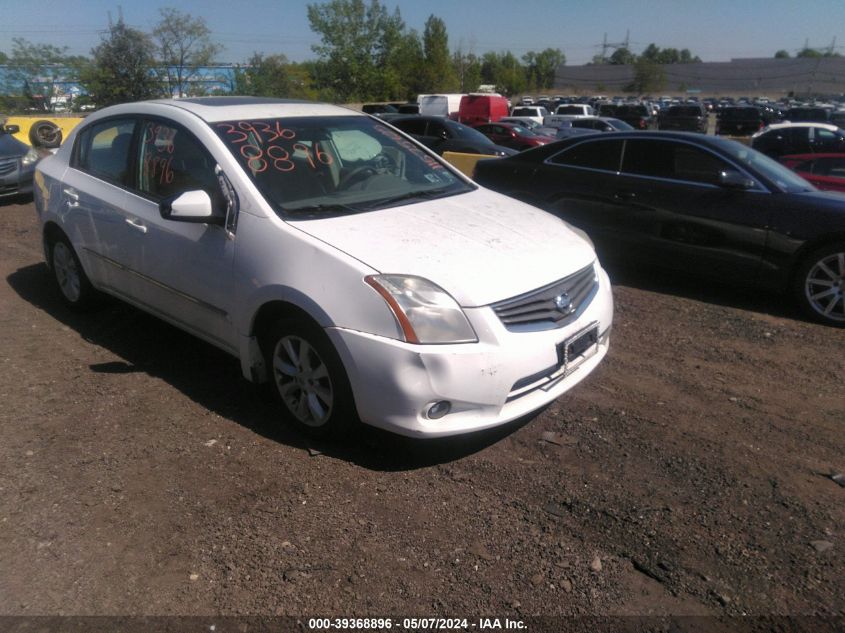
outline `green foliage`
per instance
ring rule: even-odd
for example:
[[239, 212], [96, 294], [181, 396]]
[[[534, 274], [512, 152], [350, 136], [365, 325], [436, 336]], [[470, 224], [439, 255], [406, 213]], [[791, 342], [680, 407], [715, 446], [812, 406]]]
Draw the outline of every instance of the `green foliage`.
[[81, 56], [72, 56], [67, 54], [68, 48], [42, 44], [34, 44], [22, 38], [14, 38], [12, 53], [8, 59], [7, 84], [4, 88], [6, 94], [15, 97], [16, 107], [37, 108], [47, 111], [52, 111], [51, 99], [56, 95], [57, 83], [74, 82], [78, 80], [80, 70], [87, 60]]
[[254, 53], [245, 68], [236, 70], [233, 93], [237, 95], [243, 95], [269, 97], [289, 97], [291, 92], [291, 81], [287, 71], [288, 61], [284, 55], [270, 55], [265, 57], [263, 53]]
[[636, 56], [628, 49], [623, 47], [615, 50], [613, 54], [608, 59], [608, 63], [612, 65], [630, 65], [636, 62]]
[[109, 34], [103, 37], [102, 42], [92, 50], [92, 60], [80, 71], [80, 82], [89, 94], [90, 101], [101, 107], [121, 103], [153, 98], [161, 95], [161, 87], [152, 70], [155, 64], [155, 48], [148, 35], [125, 25], [122, 19], [109, 28]]
[[634, 64], [634, 81], [625, 89], [632, 92], [643, 94], [660, 91], [664, 86], [666, 82], [665, 74], [659, 63], [647, 58], [640, 56]]
[[443, 20], [431, 14], [426, 22], [423, 37], [424, 64], [421, 69], [424, 78], [423, 83], [423, 92], [439, 92], [452, 93], [458, 89], [459, 83], [454, 71], [448, 46], [448, 38], [446, 26]]
[[785, 59], [790, 58], [790, 54], [788, 51], [781, 49], [782, 50], [778, 50], [774, 55], [774, 58], [779, 59]]
[[661, 49], [651, 42], [641, 54], [639, 58], [653, 63], [666, 65], [671, 64], [700, 63], [701, 59], [697, 56], [693, 56], [688, 49], [679, 50], [674, 48]]
[[315, 69], [315, 83], [324, 98], [331, 101], [346, 102], [369, 99], [383, 91], [379, 63], [392, 55], [391, 45], [395, 40], [393, 36], [405, 28], [397, 11], [391, 17], [378, 0], [371, 0], [368, 6], [362, 0], [332, 0], [324, 5], [308, 5], [307, 12], [312, 31], [320, 35], [322, 43], [311, 47], [319, 57]]
[[452, 55], [452, 64], [454, 73], [457, 79], [460, 92], [470, 92], [477, 89], [478, 86], [482, 84], [481, 65], [481, 61], [474, 53], [464, 53], [460, 48]]
[[554, 83], [556, 70], [560, 65], [565, 64], [565, 56], [560, 49], [547, 48], [539, 53], [530, 51], [522, 57], [525, 64], [526, 82], [528, 87], [539, 89], [549, 89], [553, 87]]
[[193, 89], [190, 82], [197, 78], [199, 68], [212, 64], [216, 55], [221, 51], [222, 47], [211, 42], [209, 30], [203, 18], [194, 18], [190, 15], [171, 8], [163, 8], [159, 10], [161, 19], [153, 30], [152, 35], [158, 47], [159, 62], [164, 79], [171, 95], [185, 96]]
[[816, 49], [808, 48], [804, 48], [796, 54], [796, 58], [810, 58], [815, 59], [829, 57], [840, 57], [840, 54], [832, 51], [823, 51]]
[[524, 68], [510, 51], [503, 53], [490, 52], [483, 54], [481, 68], [482, 83], [496, 85], [498, 90], [505, 94], [512, 95], [524, 92], [528, 84], [526, 73]]

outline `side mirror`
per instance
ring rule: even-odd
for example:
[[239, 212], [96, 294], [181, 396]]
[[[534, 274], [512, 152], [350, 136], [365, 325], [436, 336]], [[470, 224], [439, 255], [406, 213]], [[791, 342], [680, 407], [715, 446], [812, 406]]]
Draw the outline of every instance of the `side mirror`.
[[742, 190], [746, 190], [754, 188], [756, 182], [737, 171], [733, 170], [724, 170], [719, 173], [718, 182], [719, 186], [729, 189]]
[[6, 125], [4, 128], [6, 133], [11, 134], [16, 134], [20, 132], [20, 127], [17, 125]]
[[208, 193], [202, 190], [186, 191], [176, 197], [163, 200], [159, 205], [161, 217], [168, 220], [195, 223], [214, 224], [221, 225], [226, 221], [223, 217], [215, 215], [213, 211], [211, 199]]

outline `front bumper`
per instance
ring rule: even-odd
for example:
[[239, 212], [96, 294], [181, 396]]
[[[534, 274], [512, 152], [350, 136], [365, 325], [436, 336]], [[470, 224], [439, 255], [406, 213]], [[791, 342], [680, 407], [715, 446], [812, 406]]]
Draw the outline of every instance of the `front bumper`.
[[[464, 309], [479, 338], [478, 343], [447, 345], [416, 345], [352, 330], [331, 327], [327, 331], [347, 370], [359, 416], [363, 422], [406, 436], [440, 437], [491, 428], [517, 419], [543, 407], [573, 387], [591, 373], [607, 353], [613, 313], [613, 304], [609, 280], [605, 272], [598, 268], [599, 290], [578, 319], [564, 327], [532, 332], [508, 331], [490, 307]], [[561, 362], [560, 346], [594, 327], [599, 339], [585, 351], [565, 364]], [[432, 420], [425, 414], [434, 403], [448, 401], [452, 410], [442, 418]]]
[[19, 158], [12, 159], [4, 158], [0, 158], [0, 198], [28, 194], [32, 193], [33, 189], [33, 177], [35, 169], [34, 164], [28, 165], [23, 165]]

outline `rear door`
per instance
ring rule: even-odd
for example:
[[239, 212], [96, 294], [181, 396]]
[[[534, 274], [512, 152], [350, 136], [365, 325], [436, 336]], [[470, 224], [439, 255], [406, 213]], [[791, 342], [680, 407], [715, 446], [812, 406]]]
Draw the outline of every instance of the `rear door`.
[[61, 191], [62, 205], [67, 211], [65, 227], [84, 266], [94, 285], [122, 295], [133, 280], [126, 249], [127, 229], [124, 212], [128, 196], [126, 188], [130, 178], [131, 160], [131, 148], [137, 123], [135, 118], [123, 116], [96, 122], [82, 130], [78, 135], [69, 167], [65, 174]]

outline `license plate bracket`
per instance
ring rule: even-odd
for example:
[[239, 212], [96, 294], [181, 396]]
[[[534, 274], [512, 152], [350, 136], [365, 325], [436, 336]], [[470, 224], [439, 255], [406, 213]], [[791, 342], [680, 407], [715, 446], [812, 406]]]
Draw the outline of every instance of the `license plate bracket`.
[[567, 368], [574, 363], [578, 363], [593, 355], [598, 348], [599, 335], [597, 324], [593, 324], [557, 345], [558, 359], [561, 367]]

